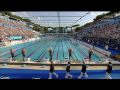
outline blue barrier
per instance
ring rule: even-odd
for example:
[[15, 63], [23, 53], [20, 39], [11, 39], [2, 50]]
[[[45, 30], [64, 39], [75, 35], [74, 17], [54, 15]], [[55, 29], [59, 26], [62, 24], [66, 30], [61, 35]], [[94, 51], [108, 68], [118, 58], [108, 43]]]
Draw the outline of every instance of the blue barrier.
[[[33, 77], [36, 78], [44, 79], [48, 79], [49, 74], [49, 70], [38, 70], [24, 69], [15, 69], [1, 68], [0, 71], [0, 77], [2, 76], [6, 77], [10, 77], [12, 79], [32, 79]], [[82, 78], [85, 79], [104, 79], [105, 77], [105, 70], [87, 70], [87, 73], [89, 77], [87, 78]], [[111, 76], [113, 79], [120, 79], [120, 70], [113, 70]], [[65, 79], [64, 76], [65, 78], [66, 71], [64, 70], [56, 70], [56, 72], [59, 76], [58, 80], [59, 79]], [[71, 74], [73, 75], [73, 79], [77, 79], [77, 78], [80, 74], [81, 71], [79, 70], [71, 70]], [[53, 76], [53, 79], [55, 79], [55, 76]]]

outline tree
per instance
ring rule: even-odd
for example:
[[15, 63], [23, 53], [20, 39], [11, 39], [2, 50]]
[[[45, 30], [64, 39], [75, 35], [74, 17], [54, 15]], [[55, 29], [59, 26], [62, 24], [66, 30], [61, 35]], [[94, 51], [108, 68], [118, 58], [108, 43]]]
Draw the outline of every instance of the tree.
[[[80, 27], [76, 28], [76, 31], [78, 31], [93, 24], [96, 23], [96, 22], [101, 20], [105, 18], [105, 17], [109, 17], [107, 18], [112, 17], [113, 18], [116, 13], [120, 13], [120, 11], [111, 11], [105, 14], [98, 15], [94, 20], [93, 22], [86, 23], [86, 24]], [[73, 25], [76, 26], [78, 25]]]
[[23, 18], [22, 20], [26, 22], [31, 23], [31, 20], [29, 19]]
[[23, 21], [27, 23], [25, 24], [29, 25], [27, 26], [32, 25], [34, 27], [32, 29], [38, 32], [44, 33], [48, 32], [48, 28], [46, 27], [41, 26], [38, 24], [33, 23], [30, 19], [25, 18], [15, 15], [14, 16], [11, 12], [7, 11], [1, 12], [2, 14], [2, 16], [7, 16], [5, 15], [9, 16], [10, 19]]
[[63, 33], [63, 27], [59, 27], [59, 33]]
[[81, 25], [77, 24], [75, 25], [71, 26], [73, 27], [77, 27]]
[[96, 21], [100, 20], [107, 16], [108, 17], [115, 17], [113, 16], [117, 13], [120, 13], [120, 11], [111, 11], [105, 14], [104, 13], [100, 15], [99, 15], [93, 20]]
[[32, 23], [31, 20], [25, 18], [19, 17], [21, 16], [14, 15], [10, 12], [9, 11], [6, 11], [2, 12], [2, 15], [5, 16], [5, 15], [9, 16], [10, 19], [19, 20], [24, 21], [30, 23]]
[[48, 31], [48, 28], [46, 27], [43, 28], [45, 33], [49, 32]]
[[83, 28], [81, 27], [77, 27], [75, 30], [75, 32], [77, 32]]
[[33, 26], [33, 30], [34, 30], [38, 32], [44, 33], [48, 32], [48, 28], [46, 27], [41, 26], [38, 24], [34, 24]]
[[97, 16], [94, 20], [94, 22], [99, 20], [103, 18], [106, 14], [103, 13], [103, 14]]
[[9, 16], [13, 15], [8, 11], [5, 11], [0, 13], [2, 13], [2, 16], [8, 15]]

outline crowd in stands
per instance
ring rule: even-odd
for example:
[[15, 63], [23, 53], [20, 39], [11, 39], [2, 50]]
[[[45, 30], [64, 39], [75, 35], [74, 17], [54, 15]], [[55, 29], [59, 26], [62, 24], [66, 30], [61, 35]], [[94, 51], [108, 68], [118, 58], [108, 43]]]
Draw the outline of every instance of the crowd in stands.
[[35, 32], [28, 26], [27, 26], [25, 22], [12, 20], [5, 16], [0, 16], [0, 38], [4, 40], [7, 40], [7, 37], [14, 36], [21, 36], [27, 39], [28, 38], [32, 38], [35, 34]]
[[75, 38], [80, 39], [86, 42], [91, 43], [91, 44], [100, 46], [105, 47], [107, 44], [108, 48], [109, 48], [117, 50], [120, 50], [120, 16], [118, 16], [113, 18], [107, 19], [103, 19], [100, 21], [88, 26], [83, 28], [80, 30], [79, 31], [75, 36]]

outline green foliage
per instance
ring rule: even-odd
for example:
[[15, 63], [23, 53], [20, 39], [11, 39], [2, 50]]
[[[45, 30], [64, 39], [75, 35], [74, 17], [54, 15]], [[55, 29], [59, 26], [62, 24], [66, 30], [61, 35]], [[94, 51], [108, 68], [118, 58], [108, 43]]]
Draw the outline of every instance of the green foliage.
[[102, 19], [105, 15], [106, 14], [100, 14], [102, 15], [98, 15], [94, 20], [95, 21]]
[[8, 15], [9, 16], [13, 15], [8, 11], [5, 11], [0, 13], [2, 13], [2, 16]]
[[78, 31], [82, 29], [83, 28], [90, 26], [90, 25], [95, 23], [100, 20], [101, 20], [106, 17], [114, 17], [115, 12], [116, 13], [120, 13], [120, 11], [112, 11], [108, 12], [109, 13], [99, 15], [95, 18], [93, 22], [87, 23], [84, 25], [80, 27], [76, 28], [76, 31]]
[[98, 15], [94, 20], [95, 21], [102, 19], [107, 16], [110, 17], [112, 16], [113, 18], [114, 14], [119, 13], [120, 13], [119, 11], [111, 11], [105, 14]]
[[77, 27], [81, 25], [77, 24], [75, 25], [71, 26], [73, 27]]
[[19, 17], [21, 16], [14, 15], [10, 12], [9, 11], [5, 11], [1, 13], [3, 14], [1, 15], [5, 16], [5, 15], [9, 16], [10, 19], [19, 20], [30, 23], [32, 23], [31, 20], [25, 18]]
[[75, 30], [75, 32], [77, 32], [83, 28], [81, 27], [77, 27]]
[[46, 27], [43, 28], [45, 33], [48, 32], [48, 28]]
[[10, 19], [16, 20], [20, 20], [26, 22], [26, 23], [28, 26], [31, 25], [33, 26], [33, 30], [43, 33], [47, 32], [48, 30], [48, 28], [47, 27], [43, 27], [39, 25], [34, 23], [29, 19], [23, 18], [19, 16], [15, 15], [14, 15], [10, 12], [9, 11], [0, 12], [2, 13], [2, 16], [7, 16], [5, 15], [9, 16]]
[[34, 24], [33, 26], [33, 30], [37, 31], [38, 32], [44, 33], [48, 32], [48, 28], [47, 27], [43, 27], [37, 24]]

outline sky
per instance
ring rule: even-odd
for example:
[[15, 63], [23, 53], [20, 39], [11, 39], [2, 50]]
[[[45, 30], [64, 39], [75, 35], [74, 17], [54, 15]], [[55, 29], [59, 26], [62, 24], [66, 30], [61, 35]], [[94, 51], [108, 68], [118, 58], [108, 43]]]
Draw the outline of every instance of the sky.
[[[31, 19], [34, 23], [39, 24], [42, 26], [55, 27], [57, 26], [58, 28], [59, 24], [59, 19], [60, 21], [60, 26], [66, 27], [67, 26], [71, 26], [77, 24], [79, 24], [81, 26], [89, 22], [92, 22], [95, 17], [96, 19], [96, 16], [101, 14], [109, 12], [110, 11], [89, 11], [91, 12], [87, 11], [59, 11], [59, 14], [58, 12], [58, 11], [36, 11], [38, 12], [32, 11], [27, 12], [29, 11], [24, 11], [22, 12], [12, 12], [12, 14], [20, 16], [26, 18]], [[80, 19], [80, 17], [82, 17], [83, 15], [84, 17]], [[85, 14], [87, 13], [89, 12], [89, 14]], [[59, 18], [58, 16], [59, 15]], [[74, 17], [75, 16], [77, 17]]]

